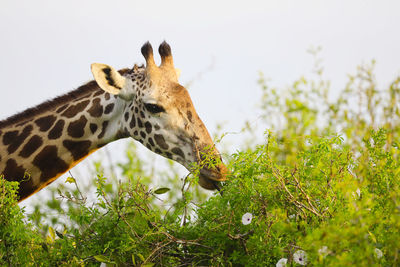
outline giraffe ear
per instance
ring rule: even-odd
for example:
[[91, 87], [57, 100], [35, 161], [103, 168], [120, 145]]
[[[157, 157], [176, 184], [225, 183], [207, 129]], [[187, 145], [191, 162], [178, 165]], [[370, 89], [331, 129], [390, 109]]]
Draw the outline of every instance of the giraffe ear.
[[107, 92], [115, 95], [119, 95], [124, 88], [126, 82], [126, 78], [119, 74], [120, 73], [110, 66], [105, 64], [95, 63], [94, 62], [91, 66], [91, 70], [96, 81], [100, 88]]

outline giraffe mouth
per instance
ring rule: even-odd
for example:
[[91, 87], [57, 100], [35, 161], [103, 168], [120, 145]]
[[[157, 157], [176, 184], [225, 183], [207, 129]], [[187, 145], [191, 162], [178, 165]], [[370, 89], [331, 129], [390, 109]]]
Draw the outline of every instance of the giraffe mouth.
[[[208, 146], [202, 145], [197, 145], [195, 140], [193, 140], [194, 145], [193, 148], [193, 153], [196, 157], [195, 161], [201, 164], [199, 179], [199, 185], [205, 189], [210, 190], [220, 190], [220, 186], [221, 182], [227, 180], [228, 178], [229, 171], [223, 162], [220, 154], [213, 144], [211, 149], [204, 149]], [[212, 166], [208, 163], [204, 164], [203, 161], [210, 161]]]
[[202, 187], [209, 190], [213, 190], [217, 189], [219, 190], [221, 182], [227, 180], [228, 170], [224, 164], [220, 164], [219, 166], [212, 168], [204, 167], [200, 170], [199, 183]]

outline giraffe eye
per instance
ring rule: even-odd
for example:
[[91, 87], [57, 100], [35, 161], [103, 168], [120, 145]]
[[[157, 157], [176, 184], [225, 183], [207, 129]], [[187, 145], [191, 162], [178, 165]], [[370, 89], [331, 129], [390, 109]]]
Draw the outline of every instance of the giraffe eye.
[[150, 112], [154, 114], [161, 113], [161, 112], [165, 112], [165, 110], [162, 106], [155, 104], [145, 104], [145, 108]]

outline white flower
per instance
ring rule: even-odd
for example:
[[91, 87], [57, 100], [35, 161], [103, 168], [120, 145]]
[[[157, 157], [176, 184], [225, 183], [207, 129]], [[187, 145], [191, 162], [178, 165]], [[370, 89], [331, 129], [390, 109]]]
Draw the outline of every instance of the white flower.
[[290, 216], [289, 214], [289, 219], [295, 219], [296, 218], [296, 214], [291, 214]]
[[306, 265], [307, 263], [307, 255], [305, 251], [301, 250], [297, 250], [293, 255], [293, 258], [295, 262], [301, 265]]
[[357, 188], [356, 193], [358, 196], [359, 199], [361, 195], [361, 192], [360, 188]]
[[287, 258], [282, 258], [277, 262], [276, 267], [285, 267], [287, 263]]
[[356, 199], [360, 199], [361, 195], [361, 191], [360, 188], [357, 188], [355, 192], [352, 193], [352, 194], [355, 200]]
[[242, 223], [243, 225], [247, 225], [251, 223], [253, 215], [250, 213], [245, 213], [242, 217]]
[[374, 249], [375, 255], [379, 260], [383, 255], [383, 253], [380, 249], [376, 248]]
[[327, 246], [322, 246], [318, 251], [319, 254], [325, 257], [327, 255], [331, 253], [331, 252], [328, 248]]

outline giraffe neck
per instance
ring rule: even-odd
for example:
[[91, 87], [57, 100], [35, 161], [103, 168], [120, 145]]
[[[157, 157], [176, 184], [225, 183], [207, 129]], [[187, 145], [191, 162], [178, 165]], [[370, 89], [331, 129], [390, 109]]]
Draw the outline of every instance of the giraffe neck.
[[0, 172], [6, 179], [20, 182], [19, 196], [21, 200], [40, 190], [81, 161], [85, 157], [94, 151], [112, 141], [126, 136], [121, 128], [124, 109], [126, 104], [123, 100], [100, 89], [95, 82], [91, 82], [66, 95], [40, 105], [35, 108], [29, 109], [0, 123]]

